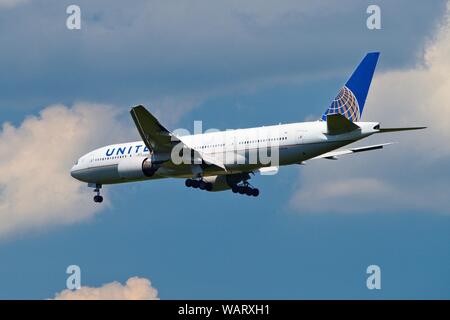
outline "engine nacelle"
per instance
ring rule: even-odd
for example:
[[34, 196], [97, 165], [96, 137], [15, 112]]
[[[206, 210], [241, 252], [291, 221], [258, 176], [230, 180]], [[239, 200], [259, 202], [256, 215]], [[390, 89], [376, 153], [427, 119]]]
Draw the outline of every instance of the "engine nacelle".
[[136, 179], [141, 178], [150, 177], [154, 175], [158, 168], [155, 164], [153, 164], [149, 158], [137, 157], [133, 157], [131, 158], [127, 158], [120, 161], [117, 168], [118, 174], [121, 178], [130, 179]]

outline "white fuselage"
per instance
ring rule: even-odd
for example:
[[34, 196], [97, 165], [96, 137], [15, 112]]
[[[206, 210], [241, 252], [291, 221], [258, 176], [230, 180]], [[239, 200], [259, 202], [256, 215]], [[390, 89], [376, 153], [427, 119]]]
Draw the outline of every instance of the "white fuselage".
[[[307, 122], [213, 132], [180, 137], [184, 143], [206, 155], [222, 161], [227, 170], [214, 166], [202, 166], [201, 176], [223, 175], [253, 171], [263, 167], [280, 166], [297, 164], [356, 141], [378, 132], [376, 122], [355, 122], [362, 129], [347, 133], [335, 135], [327, 135], [327, 123], [323, 121]], [[95, 150], [82, 156], [73, 167], [71, 171], [72, 176], [84, 182], [100, 184], [107, 184], [128, 182], [169, 177], [180, 178], [189, 178], [194, 176], [199, 165], [191, 164], [177, 164], [173, 162], [170, 154], [151, 153], [142, 140], [106, 146]], [[146, 159], [163, 163], [153, 176], [144, 176], [132, 168], [140, 165]], [[277, 148], [277, 161], [267, 163], [267, 159], [260, 159], [260, 155], [267, 151], [268, 147]], [[271, 157], [276, 155], [272, 148]]]

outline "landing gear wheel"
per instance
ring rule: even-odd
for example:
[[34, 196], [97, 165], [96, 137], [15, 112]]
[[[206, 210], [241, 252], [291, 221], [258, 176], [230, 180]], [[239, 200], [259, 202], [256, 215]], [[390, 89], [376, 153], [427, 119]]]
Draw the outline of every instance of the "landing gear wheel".
[[238, 193], [241, 194], [245, 194], [245, 190], [246, 191], [244, 186], [238, 186]]
[[249, 196], [253, 195], [253, 189], [249, 187], [246, 187], [245, 192], [246, 195]]
[[94, 191], [96, 195], [94, 196], [93, 201], [97, 203], [101, 203], [103, 201], [103, 197], [100, 194], [100, 190], [102, 187], [102, 185], [100, 184], [88, 184], [88, 187], [92, 187], [95, 188]]
[[186, 187], [198, 188], [202, 190], [212, 191], [213, 187], [213, 184], [209, 182], [202, 180], [186, 179], [185, 183]]
[[252, 190], [252, 194], [255, 198], [256, 197], [259, 195], [259, 189], [255, 188], [253, 189]]
[[232, 189], [233, 194], [234, 193], [238, 193], [239, 187], [237, 186], [233, 186]]
[[194, 188], [198, 188], [199, 186], [199, 181], [195, 180], [192, 180], [192, 187]]

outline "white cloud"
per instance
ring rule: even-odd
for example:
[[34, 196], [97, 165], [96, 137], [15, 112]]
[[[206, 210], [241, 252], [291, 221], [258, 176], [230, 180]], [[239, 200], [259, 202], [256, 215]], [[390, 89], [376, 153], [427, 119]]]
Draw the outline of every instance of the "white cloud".
[[136, 277], [132, 277], [127, 280], [125, 286], [116, 281], [111, 283], [106, 284], [98, 288], [88, 287], [81, 287], [80, 289], [73, 291], [67, 289], [55, 295], [55, 300], [158, 300], [158, 293], [156, 289], [150, 285], [152, 284], [148, 279]]
[[89, 217], [109, 204], [95, 205], [92, 201], [92, 190], [72, 178], [69, 171], [75, 160], [83, 154], [94, 148], [107, 143], [113, 143], [128, 138], [131, 127], [127, 128], [116, 119], [119, 111], [110, 106], [81, 103], [70, 108], [62, 105], [50, 106], [41, 111], [38, 116], [29, 116], [17, 127], [5, 122], [0, 132], [0, 239], [22, 231], [38, 230], [45, 226], [77, 222]]
[[363, 119], [381, 122], [382, 127], [427, 125], [428, 129], [424, 131], [379, 135], [372, 139], [369, 144], [375, 141], [399, 141], [399, 145], [389, 146], [384, 150], [343, 157], [335, 162], [323, 160], [315, 162], [311, 160], [310, 165], [301, 168], [299, 187], [291, 199], [291, 205], [301, 212], [347, 212], [415, 210], [424, 212], [432, 212], [450, 213], [450, 187], [449, 183], [450, 129], [448, 122], [450, 114], [450, 42], [449, 4], [445, 18], [433, 40], [428, 43], [422, 61], [413, 69], [388, 72], [376, 75], [367, 102]]

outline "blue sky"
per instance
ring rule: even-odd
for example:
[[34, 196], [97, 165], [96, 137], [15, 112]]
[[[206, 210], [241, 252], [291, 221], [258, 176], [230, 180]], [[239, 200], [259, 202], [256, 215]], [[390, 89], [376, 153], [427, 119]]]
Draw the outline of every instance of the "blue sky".
[[[443, 27], [448, 16], [445, 1], [416, 2], [413, 7], [409, 1], [377, 1], [382, 10], [382, 30], [370, 31], [365, 25], [367, 2], [346, 0], [342, 3], [285, 1], [262, 5], [258, 1], [218, 3], [196, 1], [186, 4], [136, 1], [132, 6], [114, 1], [78, 1], [82, 11], [82, 30], [69, 32], [65, 27], [67, 1], [28, 1], [0, 7], [1, 73], [0, 115], [2, 123], [11, 122], [15, 129], [4, 127], [0, 136], [0, 155], [6, 159], [0, 165], [0, 191], [0, 234], [0, 298], [46, 299], [65, 289], [67, 265], [76, 264], [82, 268], [82, 286], [98, 287], [116, 280], [122, 283], [134, 276], [150, 279], [161, 299], [259, 298], [263, 299], [356, 298], [449, 298], [450, 274], [450, 229], [448, 147], [441, 147], [432, 134], [450, 137], [440, 120], [444, 109], [428, 110], [430, 117], [423, 116], [420, 106], [446, 101], [441, 91], [430, 92], [430, 101], [416, 98], [414, 88], [435, 79], [448, 84], [436, 70], [449, 70], [443, 54], [449, 28]], [[183, 127], [192, 130], [194, 120], [202, 120], [204, 128], [235, 128], [318, 119], [366, 51], [382, 51], [372, 93], [368, 97], [364, 120], [384, 120], [388, 125], [425, 124], [432, 128], [429, 133], [410, 137], [382, 136], [370, 141], [399, 141], [398, 147], [344, 159], [283, 168], [276, 177], [256, 176], [251, 182], [262, 190], [259, 199], [244, 197], [227, 192], [207, 193], [185, 188], [183, 180], [167, 180], [105, 187], [107, 202], [100, 211], [91, 201], [92, 193], [63, 175], [76, 157], [96, 146], [138, 138], [127, 110], [135, 103], [144, 103], [171, 128]], [[382, 269], [382, 290], [367, 290], [365, 269], [375, 263]], [[343, 194], [329, 194], [329, 186], [342, 185]], [[49, 143], [58, 133], [71, 139]], [[47, 162], [59, 170], [45, 175]], [[60, 183], [67, 194], [57, 193]], [[38, 155], [50, 157], [40, 163]], [[19, 157], [10, 156], [14, 147]], [[47, 108], [58, 103], [60, 108]], [[26, 147], [17, 147], [24, 140]]]

